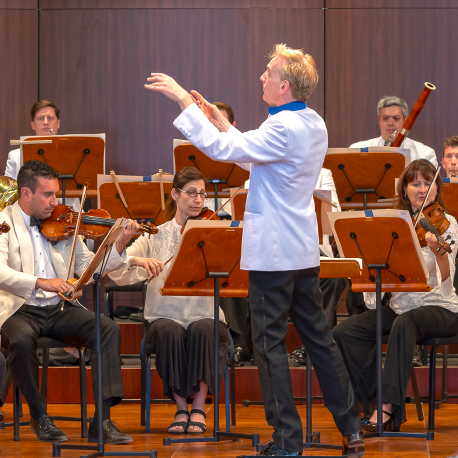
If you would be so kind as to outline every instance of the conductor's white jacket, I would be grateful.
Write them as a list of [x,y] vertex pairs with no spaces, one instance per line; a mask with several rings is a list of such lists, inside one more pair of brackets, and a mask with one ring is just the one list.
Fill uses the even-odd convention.
[[326,126],[322,118],[310,108],[293,111],[286,109],[270,116],[258,129],[244,133],[231,126],[228,132],[222,133],[208,121],[196,104],[192,104],[179,115],[174,124],[197,148],[213,159],[226,162],[235,162],[250,170],[250,184],[244,217],[241,266],[242,270],[265,271],[281,271],[305,269],[319,266],[318,230],[312,195],[326,154],[328,143]]

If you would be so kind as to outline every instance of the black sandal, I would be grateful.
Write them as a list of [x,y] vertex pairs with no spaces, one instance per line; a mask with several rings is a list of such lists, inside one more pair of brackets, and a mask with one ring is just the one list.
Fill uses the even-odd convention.
[[[202,429],[200,430],[202,431],[189,431],[188,429],[188,434],[201,434],[205,433],[207,429],[206,424],[205,424],[201,422],[197,422],[190,420],[188,423],[188,428],[191,426],[196,426]],[[191,416],[193,413],[202,415],[206,420],[206,415],[204,411],[197,409],[192,409],[190,413]]]
[[[175,413],[175,417],[176,419],[177,415],[185,414],[189,417],[187,422],[183,421],[178,422],[174,422],[168,427],[167,432],[170,434],[185,434],[187,431],[190,419],[190,415],[188,411],[183,410],[179,410]],[[183,431],[175,430],[171,430],[169,429],[176,426],[181,426],[183,429]]]

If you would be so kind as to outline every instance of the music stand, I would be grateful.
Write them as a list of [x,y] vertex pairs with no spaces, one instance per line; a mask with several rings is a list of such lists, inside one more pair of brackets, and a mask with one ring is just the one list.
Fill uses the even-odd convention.
[[[361,257],[363,261],[362,275],[352,279],[352,289],[357,292],[376,292],[376,315],[377,379],[377,432],[364,434],[366,438],[373,437],[392,437],[421,438],[429,440],[434,440],[434,432],[420,433],[388,432],[383,431],[382,416],[382,315],[381,292],[426,292],[433,289],[426,284],[428,273],[418,240],[408,211],[392,210],[374,210],[376,211],[330,213],[329,217],[341,257]],[[375,270],[376,276],[372,275]]]
[[457,219],[458,217],[458,178],[443,178],[443,191],[442,196],[446,209],[446,211]]
[[37,145],[31,144],[21,144],[21,165],[28,160],[35,159],[46,163],[59,172],[62,183],[62,198],[65,205],[65,196],[70,197],[80,198],[84,184],[88,182],[87,197],[97,197],[97,174],[103,174],[105,170],[105,134],[86,134],[84,135],[55,135],[43,137],[21,137],[21,140],[51,140],[50,144]]
[[[66,281],[71,285],[77,289],[68,293],[59,293],[59,295],[69,301],[79,297],[82,289],[93,279],[96,284],[96,304],[95,308],[96,334],[97,378],[97,398],[98,412],[97,423],[98,429],[98,441],[97,445],[83,445],[62,444],[58,442],[53,443],[53,457],[61,457],[61,449],[96,451],[89,455],[82,455],[82,458],[112,456],[147,456],[151,458],[157,458],[157,453],[154,449],[147,452],[136,452],[132,451],[122,452],[106,452],[104,448],[103,435],[103,428],[102,405],[103,401],[102,390],[102,375],[100,321],[100,279],[103,274],[108,258],[112,249],[115,248],[115,243],[127,225],[127,221],[122,219],[118,219],[115,225],[113,225],[86,269],[77,281]],[[100,273],[97,272],[100,266]]]
[[[185,231],[180,241],[161,290],[161,294],[177,296],[214,296],[214,342],[215,346],[214,399],[214,428],[212,437],[176,439],[164,438],[163,444],[198,442],[219,442],[221,438],[236,439],[251,439],[253,448],[259,443],[259,434],[243,434],[219,430],[219,391],[220,393],[218,370],[219,332],[219,296],[230,297],[246,297],[248,293],[248,271],[240,271],[241,246],[243,223],[239,221],[221,221],[189,220],[186,225]],[[220,285],[220,278],[224,280]]]
[[346,203],[363,203],[363,210],[367,210],[367,202],[377,202],[377,199],[390,198],[395,195],[394,179],[399,177],[404,169],[410,162],[410,149],[383,147],[370,147],[368,148],[331,148],[327,151],[323,167],[331,170],[335,183],[337,192],[343,209]]
[[191,143],[187,141],[178,140],[174,140],[173,152],[174,170],[175,174],[184,167],[195,167],[202,173],[209,183],[214,185],[214,192],[209,192],[209,197],[213,196],[215,199],[215,212],[218,208],[218,193],[223,193],[223,188],[232,187],[241,187],[249,177],[249,172],[243,169],[234,163],[216,161],[211,159],[199,150]]
[[[165,211],[162,210],[161,199],[161,184],[158,178],[149,176],[118,176],[119,184],[128,206],[126,210],[117,189],[110,176],[104,175],[97,175],[98,185],[98,208],[102,208],[108,212],[112,218],[124,217],[153,223],[158,226],[166,222],[165,217]],[[164,199],[167,200],[172,188],[173,175],[164,175],[162,185],[164,195]]]

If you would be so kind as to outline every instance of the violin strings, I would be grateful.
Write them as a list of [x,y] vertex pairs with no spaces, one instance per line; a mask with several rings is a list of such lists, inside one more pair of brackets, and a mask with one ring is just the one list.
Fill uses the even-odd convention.
[[442,240],[441,236],[440,235],[434,227],[426,217],[421,217],[419,222],[422,227],[426,230],[427,230],[433,234],[439,239]]

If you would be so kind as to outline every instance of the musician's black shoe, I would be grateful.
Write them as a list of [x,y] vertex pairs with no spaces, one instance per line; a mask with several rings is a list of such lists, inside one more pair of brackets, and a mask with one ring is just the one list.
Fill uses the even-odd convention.
[[[109,418],[103,421],[102,429],[103,431],[103,442],[106,444],[122,444],[132,442],[133,440],[131,436],[121,433],[117,427]],[[98,427],[93,421],[90,425],[88,435],[88,441],[93,443],[98,441]]]
[[288,361],[290,366],[294,366],[297,367],[302,366],[306,366],[307,356],[307,354],[304,346],[303,345],[292,351],[288,357]]
[[3,421],[4,417],[4,412],[0,410],[0,422]]
[[236,458],[243,458],[253,456],[279,456],[288,457],[301,456],[303,452],[291,452],[281,449],[275,445],[272,441],[270,441],[262,446],[261,452],[255,455],[240,455]]
[[251,354],[248,352],[243,350],[242,347],[235,347],[234,350],[234,364],[235,366],[239,366],[243,365],[244,362],[251,361]]
[[342,442],[343,446],[342,455],[347,456],[352,458],[362,456],[365,454],[365,446],[363,434],[360,430],[360,432],[356,433],[346,436],[342,436]]
[[423,366],[423,349],[421,346],[417,345],[415,345],[413,360],[412,363],[414,368],[415,367],[419,367]]
[[35,420],[31,418],[30,421],[30,427],[32,431],[36,434],[39,441],[54,442],[59,442],[66,441],[67,437],[60,429],[56,427],[52,419],[47,414],[43,414],[39,419]]

